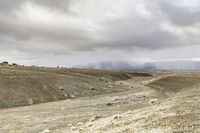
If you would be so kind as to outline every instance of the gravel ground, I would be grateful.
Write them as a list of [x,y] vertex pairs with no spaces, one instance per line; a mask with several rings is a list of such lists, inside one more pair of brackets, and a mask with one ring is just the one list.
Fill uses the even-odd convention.
[[[74,99],[40,104],[30,106],[7,109],[0,110],[0,133],[49,133],[91,133],[132,133],[136,132],[147,133],[153,132],[157,133],[168,132],[180,133],[185,132],[200,132],[200,116],[199,112],[200,104],[200,88],[198,80],[189,86],[181,87],[180,91],[176,90],[173,95],[166,97],[167,89],[172,90],[168,87],[180,81],[179,79],[173,77],[189,77],[184,79],[185,81],[189,81],[193,78],[198,78],[200,76],[186,73],[182,74],[177,73],[175,74],[161,75],[150,78],[134,78],[121,82],[118,81],[114,84],[123,84],[130,87],[130,90],[119,93],[105,94],[97,96]],[[166,77],[172,77],[177,81],[171,81],[170,85],[164,83]],[[150,83],[151,85],[155,82],[158,82],[157,88],[148,86]],[[164,93],[160,93],[160,91],[164,91]],[[157,81],[162,81],[162,85],[161,83]],[[189,84],[186,82],[182,82],[184,83]],[[161,88],[161,90],[157,89]]]

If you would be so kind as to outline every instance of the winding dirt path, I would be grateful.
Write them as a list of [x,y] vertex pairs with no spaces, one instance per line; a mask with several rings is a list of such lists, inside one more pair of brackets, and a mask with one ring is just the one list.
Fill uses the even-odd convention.
[[122,92],[120,93],[106,94],[98,96],[81,98],[77,99],[60,101],[40,104],[30,106],[13,108],[9,109],[0,110],[1,115],[0,116],[0,133],[32,133],[45,131],[49,131],[52,133],[64,133],[78,129],[79,126],[87,122],[92,118],[98,117],[102,119],[114,115],[121,114],[129,110],[134,110],[146,107],[150,105],[149,100],[153,98],[160,98],[158,90],[153,89],[146,85],[158,79],[162,78],[162,74],[161,76],[143,79],[133,79],[125,81],[116,82],[117,85],[119,83],[124,85],[129,88],[129,91]]

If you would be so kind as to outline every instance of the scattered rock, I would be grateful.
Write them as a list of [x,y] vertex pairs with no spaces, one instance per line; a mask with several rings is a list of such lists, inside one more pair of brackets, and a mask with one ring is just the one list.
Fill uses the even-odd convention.
[[59,87],[59,90],[63,91],[65,89],[63,87]]
[[33,99],[29,98],[28,97],[27,101],[29,105],[33,105]]
[[100,81],[104,81],[105,80],[101,78],[97,79]]
[[115,97],[111,100],[114,101],[118,101],[123,100],[119,97]]
[[106,106],[112,106],[112,103],[107,103]]
[[71,129],[71,130],[75,131],[73,130],[77,130],[78,129],[74,126],[72,126]]
[[110,81],[104,78],[100,78],[97,80],[102,81],[103,81],[107,83]]
[[90,90],[98,90],[93,87],[90,87]]
[[157,99],[150,99],[149,102],[151,104],[153,104],[157,102],[159,100]]
[[67,99],[75,99],[75,96],[73,94],[69,93],[65,94],[64,94]]
[[89,122],[88,127],[91,127],[93,125],[90,123]]
[[175,131],[172,133],[184,133],[184,131]]
[[113,117],[115,118],[113,119],[118,119],[122,117],[118,115],[117,115]]
[[96,120],[101,118],[101,116],[96,116],[92,118],[91,117],[90,122],[92,122]]
[[133,112],[129,110],[129,111],[125,113],[129,115],[132,114],[133,114]]
[[103,106],[101,105],[97,106],[100,108],[103,108]]
[[119,84],[123,84],[123,82],[119,82]]
[[79,86],[79,84],[74,84],[74,86]]
[[83,133],[83,129],[79,129],[79,132],[82,133]]
[[50,133],[50,130],[48,129],[46,129],[41,132],[43,133]]
[[80,126],[84,124],[80,122],[79,122],[75,125],[78,126],[79,127]]
[[61,110],[65,110],[65,108],[64,107],[60,107]]
[[146,96],[142,95],[143,96],[135,96],[137,99],[138,100],[140,101],[145,99]]
[[68,127],[72,127],[72,126],[71,122],[69,125],[68,123]]

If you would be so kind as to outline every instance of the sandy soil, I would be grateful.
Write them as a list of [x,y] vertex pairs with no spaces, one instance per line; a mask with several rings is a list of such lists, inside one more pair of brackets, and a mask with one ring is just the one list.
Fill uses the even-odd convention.
[[[88,133],[92,132],[99,133],[126,133],[139,132],[143,133],[152,132],[174,132],[178,133],[187,132],[200,132],[200,113],[199,115],[200,102],[199,98],[200,94],[199,74],[183,73],[185,74],[177,73],[165,73],[151,77],[137,77],[124,81],[116,81],[115,84],[121,84],[129,87],[129,90],[124,92],[108,94],[104,94],[97,96],[80,98],[40,104],[30,106],[7,109],[0,110],[0,132],[5,133],[39,133],[37,132],[46,133],[73,133],[71,132],[80,133]],[[171,93],[172,89],[171,90],[172,85],[176,88],[180,88]],[[169,94],[167,90],[170,90]],[[188,83],[192,82],[192,84]]]

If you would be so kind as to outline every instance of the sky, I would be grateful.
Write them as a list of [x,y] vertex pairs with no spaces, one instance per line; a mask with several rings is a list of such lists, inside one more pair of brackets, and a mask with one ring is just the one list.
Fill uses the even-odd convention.
[[74,66],[96,62],[111,61],[142,62],[173,60],[200,60],[200,0],[0,0],[0,61],[7,61],[27,65],[52,66]]

